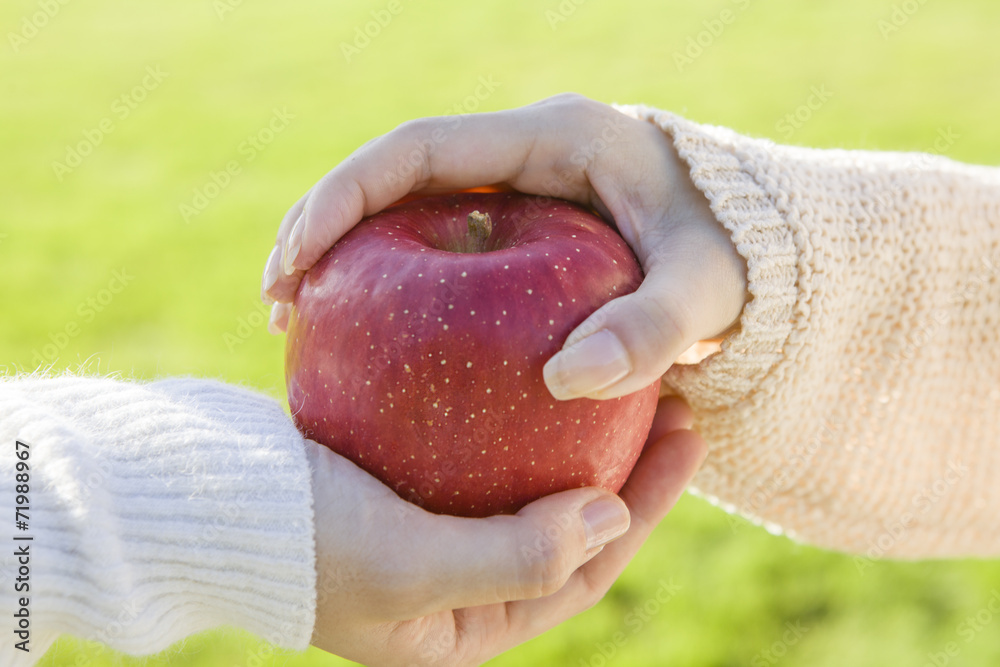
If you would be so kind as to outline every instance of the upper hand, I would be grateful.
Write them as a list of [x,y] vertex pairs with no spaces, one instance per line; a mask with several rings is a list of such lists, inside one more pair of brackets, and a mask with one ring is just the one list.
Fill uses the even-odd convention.
[[737,321],[745,301],[746,269],[728,234],[713,215],[703,194],[694,187],[670,140],[657,126],[628,117],[608,106],[576,95],[561,95],[518,109],[490,113],[421,119],[407,123],[366,144],[327,174],[284,216],[264,276],[263,298],[278,301],[272,313],[272,330],[285,328],[290,303],[303,273],[355,224],[412,192],[430,193],[493,184],[503,185],[525,193],[559,197],[592,206],[615,225],[636,254],[646,274],[639,290],[605,304],[571,333],[560,352],[545,365],[545,381],[555,398],[611,398],[631,393],[655,381],[694,341],[719,336]]

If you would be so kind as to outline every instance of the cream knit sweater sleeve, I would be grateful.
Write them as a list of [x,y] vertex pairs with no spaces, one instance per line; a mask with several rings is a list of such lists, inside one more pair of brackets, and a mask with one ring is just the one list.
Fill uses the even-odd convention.
[[794,148],[745,137],[726,129],[695,124],[668,113],[644,107],[620,107],[623,112],[656,124],[671,136],[692,177],[747,262],[749,297],[738,332],[726,337],[719,352],[695,365],[671,367],[664,384],[690,401],[711,453],[694,484],[698,491],[728,508],[807,542],[875,557],[1000,556],[1000,281],[1000,169],[965,165],[930,155]]
[[[0,608],[3,617],[0,666],[32,665],[62,632],[95,641],[136,656],[154,653],[191,634],[225,624],[240,627],[286,649],[305,650],[314,624],[316,592],[311,479],[301,437],[276,400],[216,381],[181,378],[148,383],[64,376],[0,378],[0,507],[4,507],[0,554]],[[27,531],[15,526],[16,464],[22,461],[28,465]],[[22,597],[28,598],[29,653],[15,648],[24,639],[13,634]],[[17,549],[27,549],[26,557],[14,556]],[[31,536],[32,541],[13,541],[14,537]],[[15,583],[28,585],[16,593]]]

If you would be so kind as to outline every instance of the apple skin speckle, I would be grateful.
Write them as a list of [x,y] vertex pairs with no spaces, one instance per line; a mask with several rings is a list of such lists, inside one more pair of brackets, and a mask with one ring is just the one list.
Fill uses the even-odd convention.
[[[575,327],[606,302],[616,284],[615,296],[635,291],[643,277],[632,251],[609,225],[582,207],[559,200],[541,201],[525,195],[467,193],[419,199],[397,205],[362,221],[342,238],[302,279],[289,320],[286,347],[286,381],[290,410],[299,431],[353,461],[408,500],[433,512],[472,517],[514,512],[540,496],[590,484],[618,492],[634,465],[648,435],[658,399],[658,382],[628,396],[601,402],[585,399],[557,402],[546,389],[541,369]],[[494,227],[484,247],[472,252],[454,251],[467,237],[466,214],[475,210],[490,214]],[[575,253],[568,271],[550,264],[545,253],[560,256]],[[417,278],[418,274],[442,277],[436,281]]]

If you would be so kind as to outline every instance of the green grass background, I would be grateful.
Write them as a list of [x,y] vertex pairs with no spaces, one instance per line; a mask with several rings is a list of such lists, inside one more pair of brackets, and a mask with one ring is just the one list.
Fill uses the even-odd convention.
[[[37,1],[5,0],[0,7],[0,296],[0,363],[7,372],[33,368],[46,343],[75,323],[53,366],[149,378],[178,374],[219,377],[283,397],[282,339],[268,336],[257,306],[260,273],[282,214],[308,187],[358,145],[410,118],[445,113],[475,91],[480,76],[500,83],[478,110],[513,108],[561,91],[577,91],[607,102],[643,102],[759,136],[824,147],[931,150],[940,130],[959,135],[947,155],[965,161],[1000,164],[1000,44],[1000,3],[989,0],[871,1],[716,0],[702,3],[652,0],[574,0],[515,3],[495,0],[400,0],[400,14],[348,63],[341,49],[387,0],[293,0],[289,2],[188,0],[68,0],[26,44],[10,41],[41,8]],[[494,661],[493,665],[924,665],[953,641],[960,653],[935,658],[949,665],[994,665],[1000,657],[1000,618],[991,618],[969,637],[965,618],[979,614],[1000,585],[1000,564],[969,561],[877,564],[860,573],[852,558],[799,545],[728,516],[696,498],[686,496],[599,606]],[[158,656],[135,660],[65,636],[40,664],[54,665],[337,665],[343,662],[314,649],[303,655],[277,652],[241,631],[221,630],[191,638]],[[186,223],[178,209],[230,160],[240,161],[241,173],[198,215]],[[116,128],[61,182],[51,166],[106,117]],[[113,116],[112,102],[139,84],[148,65],[170,74],[125,120]],[[266,125],[276,107],[296,117],[251,163],[239,152],[240,143]],[[824,86],[833,94],[789,140],[777,124],[807,100],[812,86]],[[735,18],[681,71],[673,57],[727,8]],[[77,307],[106,288],[116,269],[135,277],[93,320],[84,321]],[[648,604],[662,579],[679,584],[682,591],[639,622],[634,609]],[[788,623],[807,629],[793,644],[781,644]],[[895,8],[898,31],[882,34],[892,17]]]

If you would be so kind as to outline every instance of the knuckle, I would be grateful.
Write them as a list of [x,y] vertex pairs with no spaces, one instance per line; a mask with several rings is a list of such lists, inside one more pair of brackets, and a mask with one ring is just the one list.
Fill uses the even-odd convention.
[[610,589],[613,581],[599,575],[589,574],[587,570],[584,570],[584,580],[583,592],[580,598],[580,612],[585,611],[597,605],[604,597]]
[[431,180],[433,172],[432,158],[435,146],[440,142],[434,139],[441,131],[441,118],[426,117],[405,121],[383,137],[379,149],[388,152],[394,161],[393,177],[388,180],[395,181],[401,177],[412,178],[412,189],[421,189]]
[[572,92],[565,92],[550,97],[543,100],[542,104],[563,117],[568,116],[577,120],[582,120],[602,114],[604,110],[611,108],[603,104],[578,93]]
[[603,599],[606,594],[607,590],[600,590],[592,588],[588,588],[581,601],[581,613],[594,607]]
[[571,97],[567,101],[568,105],[582,114],[604,121],[609,117],[621,115],[614,108],[607,104],[590,98],[580,94],[570,93]]
[[547,101],[549,101],[554,104],[562,104],[572,106],[583,106],[589,103],[593,103],[593,101],[580,93],[572,92],[563,92],[549,97]]
[[391,134],[395,134],[397,137],[405,139],[416,139],[430,132],[429,127],[432,123],[433,119],[424,117],[422,118],[411,119],[403,122],[394,129]]
[[666,341],[685,341],[689,339],[694,318],[690,308],[686,301],[668,294],[664,294],[659,298],[643,298],[640,303],[640,309],[649,323],[658,334],[658,339]]
[[572,556],[567,548],[558,543],[552,543],[544,546],[536,558],[532,559],[528,569],[524,590],[526,597],[533,598],[544,597],[554,593],[561,589],[575,569]]

